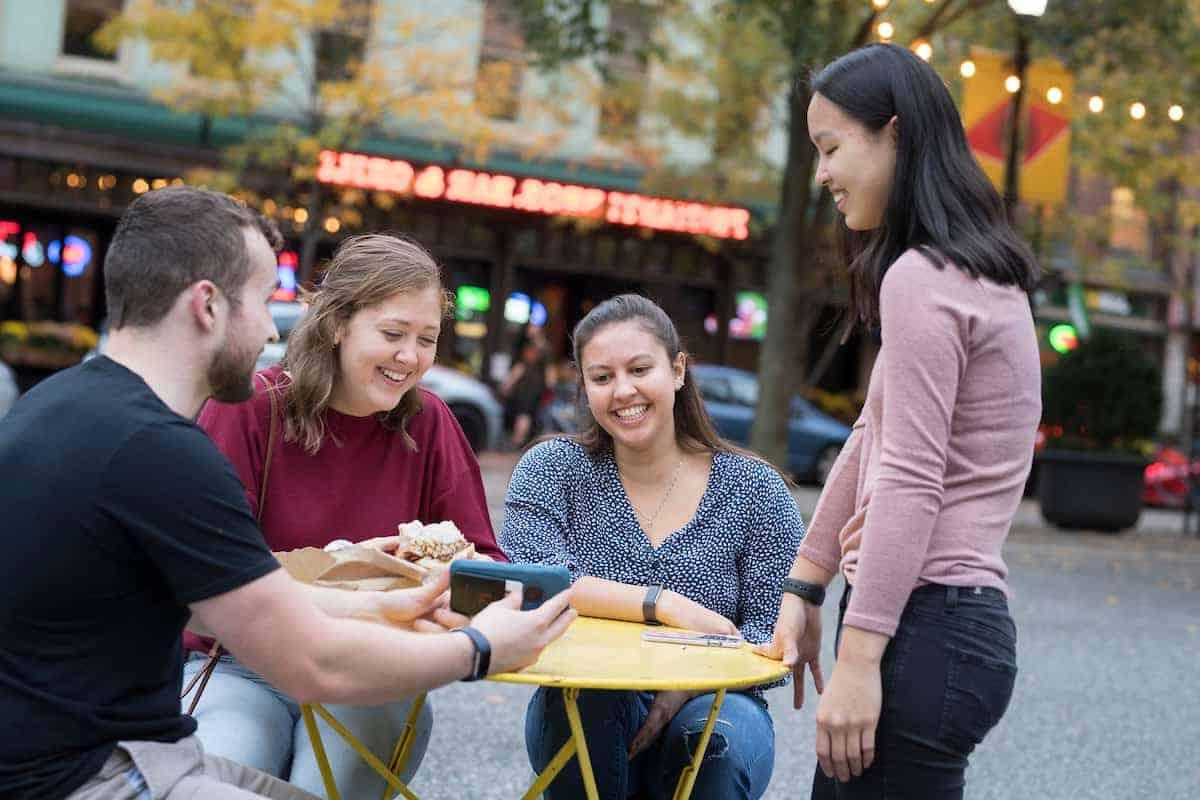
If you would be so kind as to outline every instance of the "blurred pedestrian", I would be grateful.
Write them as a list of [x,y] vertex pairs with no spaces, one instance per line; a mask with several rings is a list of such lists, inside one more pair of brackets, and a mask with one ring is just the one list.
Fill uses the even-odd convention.
[[[435,260],[415,241],[383,234],[367,234],[343,240],[327,267],[317,290],[306,297],[310,307],[293,331],[282,363],[257,374],[253,401],[234,405],[208,402],[198,421],[236,468],[269,547],[276,551],[325,546],[337,538],[355,542],[394,538],[397,522],[452,520],[482,555],[504,558],[495,541],[478,463],[452,412],[438,396],[418,384],[433,362],[449,302]],[[199,738],[208,751],[256,768],[318,794],[324,784],[295,699],[228,655],[219,660],[196,710]],[[412,700],[379,705],[330,707],[333,714],[375,753],[390,753],[408,721]],[[325,743],[342,791],[349,797],[376,797],[384,791],[384,780],[338,737]],[[411,780],[423,757],[433,724],[430,704],[423,705],[402,779]],[[211,642],[189,635],[185,681],[203,668]],[[265,469],[272,412],[282,433],[270,457],[269,481]]]
[[[780,583],[804,534],[800,515],[786,481],[769,464],[720,438],[707,414],[674,323],[658,305],[639,295],[619,295],[596,306],[577,324],[572,337],[591,416],[579,433],[547,440],[526,451],[511,479],[500,543],[514,561],[565,566],[572,576],[575,609],[587,616],[663,624],[705,632],[740,636],[756,644],[770,639],[780,598]],[[600,797],[621,799],[640,793],[656,798],[672,796],[681,770],[690,764],[696,736],[703,730],[713,700],[711,692],[584,690],[577,699]],[[750,800],[765,793],[774,766],[774,731],[761,686],[727,694],[691,794],[698,800]],[[548,686],[534,693],[526,715],[526,745],[533,768],[542,771],[570,736],[561,691]],[[582,774],[572,761],[545,792],[550,799],[583,797]]]
[[[862,414],[830,475],[787,582],[773,643],[762,651],[795,666],[795,705],[803,701],[803,670],[808,666],[821,697],[818,706],[814,798],[962,798],[969,755],[1008,708],[1016,673],[1015,628],[1007,606],[1006,568],[1001,551],[1029,471],[1040,410],[1040,375],[1037,341],[1027,295],[1039,275],[1032,254],[1009,227],[1002,201],[972,156],[953,100],[936,71],[904,47],[876,43],[841,57],[816,74],[806,122],[818,152],[817,179],[831,193],[847,227],[847,265],[853,288],[853,311],[865,326],[879,326],[882,342]],[[826,585],[839,570],[847,580],[839,616],[836,664],[826,687],[819,664],[820,606]]]
[[511,368],[500,388],[500,392],[505,401],[505,413],[511,424],[510,445],[514,450],[522,448],[535,432],[534,424],[537,420],[543,402],[546,389],[546,362],[544,346],[537,340],[531,338],[521,347],[519,359]]

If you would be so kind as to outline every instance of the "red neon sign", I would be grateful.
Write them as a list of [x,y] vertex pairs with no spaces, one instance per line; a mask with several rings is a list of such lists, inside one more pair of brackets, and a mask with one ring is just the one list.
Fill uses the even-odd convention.
[[517,210],[548,215],[601,219],[613,224],[742,240],[748,237],[749,212],[745,209],[651,197],[578,185],[462,169],[445,170],[437,164],[418,169],[409,162],[326,150],[319,154],[317,177],[319,182],[482,206]]

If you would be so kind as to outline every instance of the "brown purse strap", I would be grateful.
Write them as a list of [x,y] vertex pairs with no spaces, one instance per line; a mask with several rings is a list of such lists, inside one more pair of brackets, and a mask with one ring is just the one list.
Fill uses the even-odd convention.
[[[263,376],[259,375],[266,389],[270,405],[268,437],[259,492],[256,520],[261,524],[266,496],[266,490],[270,467],[278,436],[278,401],[276,388],[271,386]],[[219,642],[214,641],[208,653],[205,665],[189,682],[180,697],[185,697],[196,687],[196,691],[191,701],[187,712],[189,716],[193,714],[220,657],[221,649]]]

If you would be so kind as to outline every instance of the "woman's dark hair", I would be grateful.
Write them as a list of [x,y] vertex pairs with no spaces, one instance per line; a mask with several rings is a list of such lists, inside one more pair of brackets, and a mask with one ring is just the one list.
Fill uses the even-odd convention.
[[[576,369],[582,371],[582,354],[587,345],[601,329],[617,323],[634,322],[661,344],[672,364],[681,352],[685,354],[685,370],[683,387],[675,394],[674,413],[676,441],[684,450],[692,452],[711,452],[720,451],[739,454],[767,464],[761,457],[731,443],[719,436],[708,414],[691,370],[691,363],[683,347],[676,327],[664,310],[650,299],[636,294],[623,294],[611,298],[594,307],[575,327],[572,334],[573,354]],[[581,431],[568,437],[581,445],[592,457],[612,448],[612,437],[601,427],[582,400],[579,404],[586,415],[587,421]],[[581,397],[584,391],[582,376],[579,384]]]
[[878,324],[880,288],[885,271],[906,249],[917,248],[942,269],[948,261],[972,276],[1032,291],[1041,273],[1029,248],[1019,239],[1007,221],[1003,202],[970,151],[962,121],[948,90],[933,68],[907,49],[892,44],[871,44],[846,54],[823,68],[811,80],[811,88],[877,135],[894,116],[899,120],[895,172],[885,217],[880,228],[865,232],[845,231],[844,251],[851,278],[853,311],[861,322],[869,326]]

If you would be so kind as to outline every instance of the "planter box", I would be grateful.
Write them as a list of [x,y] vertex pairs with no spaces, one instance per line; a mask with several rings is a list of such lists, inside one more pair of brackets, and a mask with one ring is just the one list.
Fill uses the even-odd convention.
[[1039,466],[1038,494],[1042,516],[1050,523],[1061,528],[1116,532],[1135,526],[1141,512],[1146,460],[1140,456],[1117,453],[1103,453],[1052,450],[1043,452],[1038,458]]

